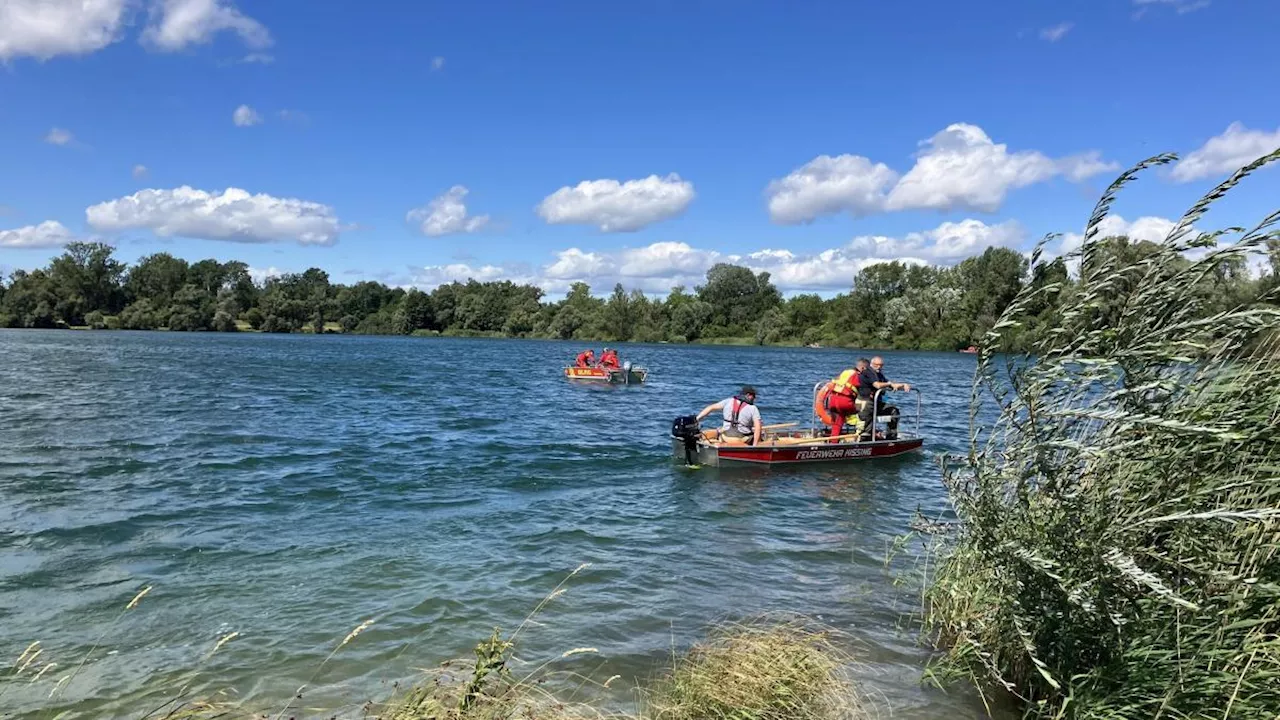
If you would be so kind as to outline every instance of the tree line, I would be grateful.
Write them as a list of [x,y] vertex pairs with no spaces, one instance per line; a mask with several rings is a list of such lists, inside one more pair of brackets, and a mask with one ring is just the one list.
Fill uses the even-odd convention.
[[[828,299],[810,293],[784,298],[766,273],[722,262],[710,268],[703,283],[691,289],[677,285],[662,299],[617,285],[607,298],[595,297],[586,283],[574,283],[562,299],[548,299],[541,288],[504,281],[448,283],[426,292],[365,281],[349,285],[331,283],[328,274],[317,267],[256,282],[244,262],[207,259],[192,263],[164,252],[145,256],[131,266],[116,259],[109,244],[76,242],[42,269],[15,272],[0,284],[0,327],[34,328],[87,327],[97,329],[296,333],[412,334],[573,339],[588,341],[707,342],[840,345],[894,349],[956,350],[978,344],[1024,285],[1056,286],[1058,293],[1044,293],[1017,345],[1056,325],[1057,298],[1072,292],[1075,284],[1062,257],[1032,266],[1023,254],[1004,248],[990,248],[949,268],[890,262],[868,266],[852,277],[850,291]],[[1276,285],[1278,252],[1273,249],[1271,269],[1258,277],[1251,276],[1242,257],[1200,282],[1212,308],[1224,309],[1259,300]],[[1123,262],[1139,262],[1157,247],[1148,242],[1113,236],[1096,245],[1080,270],[1108,255]]]

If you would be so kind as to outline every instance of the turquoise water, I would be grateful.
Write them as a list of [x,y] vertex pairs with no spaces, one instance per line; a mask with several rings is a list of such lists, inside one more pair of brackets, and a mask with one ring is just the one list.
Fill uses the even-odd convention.
[[[141,716],[178,683],[203,693],[230,689],[251,708],[278,709],[305,683],[300,708],[352,709],[423,667],[468,654],[496,625],[511,630],[577,565],[590,563],[524,633],[519,656],[535,664],[577,647],[596,648],[563,664],[602,680],[615,674],[612,701],[626,703],[634,685],[719,621],[772,610],[810,614],[850,633],[864,683],[881,707],[902,718],[983,717],[982,706],[971,692],[926,690],[919,681],[925,656],[905,618],[918,604],[918,589],[893,577],[914,567],[910,557],[884,563],[893,538],[905,532],[917,506],[934,515],[945,506],[934,453],[964,449],[973,357],[958,354],[886,353],[886,374],[923,390],[926,452],[912,457],[820,468],[747,471],[688,470],[671,461],[670,420],[722,398],[744,381],[757,386],[764,422],[808,421],[812,383],[839,371],[853,354],[833,350],[622,345],[622,357],[651,368],[650,382],[639,388],[569,384],[560,373],[579,346],[553,342],[395,338],[0,331],[0,663],[39,639],[44,650],[36,665],[57,662],[37,682],[0,684],[0,709],[22,716],[53,708],[82,716]],[[371,617],[376,622],[324,663],[347,632]],[[205,661],[216,640],[232,632],[241,633]],[[124,605],[148,584],[154,588],[130,611]]]

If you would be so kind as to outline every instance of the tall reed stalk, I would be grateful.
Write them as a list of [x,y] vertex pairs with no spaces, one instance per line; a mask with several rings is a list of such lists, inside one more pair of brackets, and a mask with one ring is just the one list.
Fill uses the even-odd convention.
[[[946,652],[931,670],[940,680],[968,677],[985,690],[1008,691],[1034,718],[1280,718],[1280,350],[1280,310],[1271,296],[1225,309],[1212,291],[1214,277],[1240,270],[1242,259],[1276,241],[1277,212],[1251,228],[1208,233],[1195,230],[1211,206],[1249,174],[1280,157],[1279,150],[1243,168],[1194,205],[1153,253],[1134,260],[1098,231],[1120,189],[1146,169],[1174,161],[1175,155],[1155,156],[1122,175],[1105,193],[1087,224],[1077,283],[1026,288],[983,342],[971,403],[971,447],[966,460],[944,463],[944,475],[959,523],[942,544],[942,558],[927,593],[926,622]],[[1026,311],[1056,296],[1062,320],[1023,357],[1001,356],[998,350],[1025,329]],[[995,404],[999,418],[989,427],[979,426],[979,408]]]

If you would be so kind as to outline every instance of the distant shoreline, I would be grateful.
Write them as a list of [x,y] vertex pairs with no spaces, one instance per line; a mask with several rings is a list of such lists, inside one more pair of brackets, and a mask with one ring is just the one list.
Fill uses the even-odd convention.
[[684,346],[763,347],[798,349],[837,350],[869,352],[923,352],[956,355],[974,355],[961,351],[915,348],[899,348],[862,345],[827,344],[814,347],[798,341],[787,341],[768,343],[757,343],[754,339],[744,337],[699,339],[691,341],[653,341],[593,339],[566,339],[542,337],[526,337],[487,333],[469,333],[426,331],[419,330],[407,335],[392,333],[383,334],[342,332],[338,329],[329,329],[319,334],[308,328],[288,333],[267,332],[246,327],[230,332],[208,331],[184,331],[161,328],[142,330],[118,328],[94,328],[87,326],[66,326],[51,328],[0,328],[8,331],[53,333],[62,332],[83,332],[112,334],[122,332],[191,335],[234,335],[299,336],[399,337],[454,339],[520,340],[570,343],[588,345],[659,345]]

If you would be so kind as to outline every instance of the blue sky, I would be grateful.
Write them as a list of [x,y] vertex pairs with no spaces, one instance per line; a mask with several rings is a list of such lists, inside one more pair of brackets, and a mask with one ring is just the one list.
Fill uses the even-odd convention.
[[[769,271],[786,291],[846,290],[858,268],[894,257],[949,265],[992,244],[1025,249],[1046,232],[1078,233],[1098,195],[1123,167],[1163,150],[1182,154],[1183,164],[1151,173],[1122,197],[1112,229],[1158,239],[1187,206],[1236,167],[1280,145],[1280,99],[1265,89],[1280,72],[1269,33],[1280,13],[1269,0],[1122,0],[875,3],[855,2],[345,2],[308,0],[0,0],[0,267],[42,266],[69,238],[105,239],[127,260],[163,250],[187,258],[242,259],[262,273],[321,267],[337,282],[368,278],[424,286],[469,276],[537,282],[556,294],[577,279],[604,293],[617,281],[652,292],[698,280],[712,262],[728,259]],[[1254,223],[1279,205],[1280,171],[1266,170],[1253,177],[1208,218],[1213,226]]]

